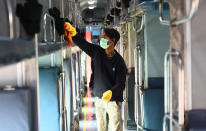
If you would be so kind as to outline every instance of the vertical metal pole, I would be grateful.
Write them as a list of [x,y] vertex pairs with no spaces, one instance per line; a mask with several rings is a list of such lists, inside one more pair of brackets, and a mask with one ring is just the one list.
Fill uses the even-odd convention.
[[141,118],[141,126],[143,126],[144,119],[143,106],[143,93],[141,89],[143,85],[142,80],[142,63],[141,48],[139,44],[138,49],[138,59],[139,63],[138,61],[139,67],[139,79],[138,83],[139,89],[140,102],[140,106]]
[[44,14],[43,29],[43,35],[44,33],[43,37],[44,35],[43,40],[45,42],[47,42],[46,35],[46,14]]
[[124,91],[124,128],[125,130],[127,126],[128,114],[128,74],[126,77],[126,86],[125,84],[126,87]]
[[138,94],[137,96],[138,90],[138,82],[137,78],[138,80],[137,75],[137,52],[136,54],[137,50],[137,46],[134,50],[134,57],[135,71],[135,94],[134,92],[135,96],[135,101],[134,99],[135,105],[135,113],[134,111],[135,115],[135,122],[138,123],[138,114],[137,112],[138,108],[137,110],[138,106],[137,102],[138,100]]
[[[63,112],[63,119],[64,127],[64,131],[67,131],[68,130],[67,119],[67,115],[66,100],[67,95],[66,90],[66,83],[64,71],[64,54],[63,49],[64,37],[62,34],[61,39],[61,62],[62,74],[61,72],[62,76],[62,93],[63,99],[62,97],[63,105],[62,103],[63,107],[63,110],[62,108]],[[64,18],[64,1],[62,0],[60,0],[60,5],[61,17]],[[55,36],[54,37],[55,39]]]
[[62,91],[63,93],[62,88],[62,74],[60,73],[58,80],[58,87],[59,91],[58,89],[59,93],[59,110],[60,116],[59,120],[60,124],[60,131],[63,131],[63,118],[61,117],[63,117],[62,113],[63,115],[62,108]]
[[164,102],[165,100],[164,104],[165,108],[164,106],[164,112],[166,115],[169,111],[168,106],[168,83],[169,85],[168,76],[168,63],[169,55],[169,51],[167,51],[165,55],[164,62]]
[[[192,50],[191,47],[192,49],[191,38],[192,38],[191,33],[191,21],[190,21],[186,23],[186,42],[187,46],[186,44],[187,49],[186,49],[187,51],[186,56],[186,60],[187,60],[185,64],[186,68],[185,75],[185,82],[186,80],[185,85],[186,89],[185,92],[186,93],[185,96],[186,98],[185,99],[187,103],[185,103],[185,109],[187,110],[191,110],[192,108],[192,69],[191,65],[192,61],[191,59],[192,53],[191,54]],[[190,10],[191,2],[186,2],[186,8],[187,14]]]
[[[79,81],[80,89],[81,89],[81,83],[82,79],[81,72],[82,74],[81,67],[81,51],[79,51],[78,55],[79,53],[78,57],[79,55],[79,68],[78,66],[79,72]],[[81,90],[80,90],[80,94],[81,94]],[[81,96],[80,95],[80,97],[81,97]]]
[[76,87],[75,85],[76,89],[76,101],[77,113],[78,111],[78,104],[79,92],[79,88],[78,83],[79,85],[78,80],[78,75],[79,77],[78,72],[78,60],[77,62],[78,56],[78,52],[76,52],[75,57],[76,55],[75,66],[75,79],[76,83],[75,81],[76,85],[75,83]]
[[10,39],[13,39],[14,37],[14,26],[13,15],[12,8],[10,0],[5,0],[6,2],[7,7],[8,11],[9,23],[9,33]]
[[63,71],[62,76],[62,80],[63,94],[63,109],[64,123],[64,131],[67,131],[68,130],[67,121],[67,114],[66,101],[66,83],[65,78],[65,74]]
[[70,103],[71,104],[70,109],[71,107],[70,112],[70,125],[71,131],[75,130],[74,129],[74,112],[73,97],[73,82],[72,67],[72,53],[71,48],[67,49],[69,50],[69,54],[70,66],[70,93],[71,91],[70,100],[71,100]]
[[36,114],[37,114],[36,118],[37,124],[36,122],[36,127],[34,129],[38,131],[40,131],[40,107],[39,92],[39,70],[38,55],[38,37],[36,33],[35,35],[35,41],[34,39],[35,43],[35,51],[36,65],[36,82],[37,80],[36,87]]
[[[169,70],[169,60],[170,56],[169,51],[167,51],[164,58],[164,113],[166,116],[169,112],[169,107],[168,109],[169,104],[168,106],[169,101],[168,97],[169,93],[169,72],[168,74]],[[163,131],[167,131],[167,124],[166,119],[167,121],[166,117],[164,117],[163,126]]]
[[179,107],[178,111],[179,109],[178,118],[178,123],[180,126],[180,127],[184,125],[184,115],[185,107],[184,109],[185,105],[185,94],[184,81],[184,77],[183,62],[179,52],[176,52],[176,56],[178,57],[178,77],[179,75],[178,79],[179,77],[178,83],[179,81],[178,86],[178,109]]
[[[173,99],[172,95],[173,97],[173,92],[172,77],[172,66],[174,65],[171,65],[172,61],[172,60],[173,59],[169,59],[169,71],[170,69],[169,73],[170,71],[169,76],[170,81],[169,79],[170,82],[168,83],[170,84],[169,89],[169,105],[170,109],[169,109],[170,123],[170,131],[173,131],[173,126],[172,122],[173,114],[173,104],[172,99],[173,101],[172,97]],[[170,58],[171,58],[172,53],[171,55],[170,53]]]

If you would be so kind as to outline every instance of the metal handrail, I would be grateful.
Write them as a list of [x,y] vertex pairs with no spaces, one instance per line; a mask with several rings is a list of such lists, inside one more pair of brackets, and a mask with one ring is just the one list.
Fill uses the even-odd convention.
[[62,77],[62,84],[63,94],[62,92],[63,96],[63,112],[64,120],[63,118],[64,122],[64,130],[67,131],[68,127],[67,126],[67,113],[66,100],[66,84],[65,73],[63,72],[61,73]]
[[76,83],[75,81],[76,85],[75,83],[76,89],[76,100],[78,104],[80,96],[79,91],[79,89],[78,86],[79,88],[78,83],[79,85],[77,78],[78,80],[78,74],[79,72],[78,67],[78,63],[77,59],[79,59],[78,56],[78,52],[76,52],[75,55],[76,58],[75,63],[75,79]]
[[[133,30],[137,32],[138,34],[141,30],[142,31],[143,28],[145,23],[144,18],[145,15],[142,15],[141,25],[140,26],[138,30],[136,26],[136,21],[135,24],[133,26]],[[135,17],[135,19],[136,19],[136,18]]]
[[[167,72],[172,71],[172,69],[170,66],[170,60],[172,60],[171,57],[174,56],[178,58],[178,74],[180,79],[178,85],[178,112],[178,126],[176,127],[183,127],[184,123],[184,95],[185,97],[184,90],[184,77],[183,66],[183,62],[180,53],[177,51],[167,51],[165,55],[164,64],[165,86],[164,94],[165,104],[165,108],[164,110],[165,116],[169,114],[170,124],[170,131],[174,131],[173,130],[172,124],[174,123],[173,117],[173,113],[172,104],[173,106],[172,99],[173,101],[172,94],[172,89],[173,91],[172,84],[172,78],[171,73],[169,73]],[[166,121],[164,118],[163,125],[163,131],[166,131]]]
[[181,19],[173,21],[172,24],[173,25],[177,25],[185,23],[192,19],[192,18],[197,11],[198,9],[199,4],[199,0],[193,0],[191,9],[189,14],[187,14],[189,15]]
[[124,105],[123,103],[124,107],[124,120],[123,123],[125,129],[127,125],[128,115],[128,81],[129,75],[126,75],[126,83],[125,88],[123,94],[123,99]]
[[165,108],[164,106],[164,112],[165,114],[169,113],[169,109],[167,105],[168,105],[169,101],[168,103],[168,97],[167,99],[169,92],[168,93],[169,89],[168,91],[169,84],[168,75],[169,73],[168,72],[169,58],[170,54],[168,50],[165,54],[164,61],[164,88],[165,86],[164,93],[164,98],[165,102],[164,100],[165,105],[164,103]]
[[141,50],[141,46],[139,45],[137,46],[138,50],[139,57],[138,58],[139,63],[138,61],[139,65],[138,68],[139,66],[139,71],[138,75],[139,73],[139,78],[138,85],[141,90],[143,88],[143,84],[142,80],[143,82],[142,73],[143,75],[142,70],[142,59]]
[[143,81],[142,74],[142,61],[141,50],[141,46],[140,45],[136,47],[138,47],[138,55],[139,53],[138,57],[139,55],[138,59],[139,63],[138,61],[139,67],[139,74],[138,72],[139,77],[137,78],[139,78],[138,83],[139,94],[140,100],[140,105],[141,119],[141,127],[143,127],[144,114],[143,105],[143,91],[142,93],[143,86],[142,79]]
[[163,18],[163,6],[164,0],[159,0],[159,19],[160,23],[164,25],[168,25],[169,27],[170,23],[170,20],[167,20]]
[[167,122],[166,121],[167,119],[171,121],[172,123],[173,124],[177,127],[179,131],[182,131],[183,127],[184,126],[179,125],[178,121],[173,118],[169,117],[171,116],[167,114],[165,114],[163,120],[163,131],[167,131],[168,129],[166,125]]
[[[137,125],[137,129],[138,128],[142,130],[144,129],[143,124],[144,126],[144,112],[143,107],[144,109],[143,104],[143,94],[142,89],[143,85],[142,80],[142,61],[141,50],[141,46],[139,45],[134,49],[134,53],[135,69],[135,121]],[[139,94],[140,104],[141,120],[141,125],[140,125],[138,120],[139,118],[138,119],[139,111],[138,102],[137,98],[138,100],[138,96]],[[137,80],[137,61],[136,63],[137,57],[136,58],[137,54],[137,50],[138,52],[138,59],[139,69],[138,69],[139,71],[138,76],[139,74],[138,79],[140,80]]]
[[82,80],[81,73],[82,75],[81,64],[81,51],[79,51],[78,54],[79,59],[78,60],[79,65],[78,66],[79,72],[78,77],[79,75],[79,92],[80,94],[79,101],[81,104],[81,95],[82,89],[81,84],[82,86],[81,82]]
[[72,57],[72,53],[71,48],[67,49],[69,50],[69,66],[70,64],[69,68],[71,69],[69,72],[70,86],[70,94],[71,92],[70,97],[70,102],[71,104],[70,109],[71,107],[70,112],[70,119],[71,117],[70,122],[70,129],[71,131],[74,130],[74,107],[73,96],[74,98],[73,93],[73,82],[74,84],[73,80],[72,67],[73,69],[72,60],[73,62]]
[[56,42],[55,32],[56,32],[55,26],[55,22],[54,18],[47,13],[45,13],[44,16],[43,28],[44,36],[44,40],[42,41],[47,42],[46,33],[46,25],[47,23],[46,18],[48,17],[52,20],[53,24],[52,22],[53,26],[53,42]]
[[66,83],[65,76],[64,72],[61,72],[59,75],[59,81],[58,79],[59,87],[58,86],[59,94],[59,106],[60,120],[59,118],[60,124],[60,131],[67,131],[68,128],[67,123],[67,115],[66,100]]
[[14,22],[13,19],[14,21],[13,16],[14,16],[13,13],[11,4],[10,0],[5,0],[6,2],[8,13],[9,27],[9,37],[10,39],[14,39]]
[[62,76],[60,73],[58,80],[58,87],[59,97],[58,101],[59,99],[59,112],[60,116],[59,120],[60,126],[60,131],[62,131],[63,124],[62,126],[63,123],[63,121],[62,114],[63,114],[62,107],[62,92],[63,94],[62,87]]
[[138,88],[138,84],[136,83],[138,83],[137,78],[137,52],[136,54],[137,50],[137,46],[134,50],[134,56],[135,70],[135,93],[134,91],[135,95],[134,93],[135,97],[135,101],[134,99],[135,105],[135,113],[134,111],[135,115],[135,122],[138,123],[138,112],[137,107],[138,109],[138,103],[137,98],[138,100],[138,93],[137,95],[138,90],[137,86]]

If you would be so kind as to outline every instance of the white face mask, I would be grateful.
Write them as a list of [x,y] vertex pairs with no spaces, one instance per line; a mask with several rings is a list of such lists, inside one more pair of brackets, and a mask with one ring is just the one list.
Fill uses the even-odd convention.
[[108,48],[110,46],[107,44],[108,40],[107,39],[101,38],[100,41],[100,47],[102,47],[104,49]]

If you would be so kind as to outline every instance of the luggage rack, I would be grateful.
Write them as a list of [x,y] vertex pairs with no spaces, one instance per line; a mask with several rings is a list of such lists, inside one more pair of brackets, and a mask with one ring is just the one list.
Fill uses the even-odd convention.
[[[40,56],[47,55],[53,53],[62,49],[63,48],[67,48],[67,45],[65,41],[61,42],[56,42],[55,37],[55,28],[54,26],[53,35],[53,40],[52,42],[48,42],[44,34],[44,41],[41,43],[36,42],[38,41],[32,40],[28,40],[20,38],[14,38],[14,23],[13,19],[14,15],[12,10],[10,1],[8,0],[6,0],[7,10],[8,10],[9,28],[9,37],[0,37],[0,67],[5,66],[12,64],[13,64],[29,59],[36,57],[35,44],[39,45],[38,46],[39,57]],[[46,12],[45,19],[47,15],[48,17],[48,15]]]
[[21,60],[30,58],[35,56],[35,46],[34,41],[25,40],[18,38],[14,38],[14,23],[13,19],[14,15],[12,9],[11,4],[9,0],[6,0],[6,4],[8,13],[9,29],[9,37],[0,37],[0,66],[4,66],[6,65],[15,63],[21,61]]
[[[0,67],[3,66],[4,66],[17,63],[24,60],[34,58],[35,56],[35,44],[34,40],[30,41],[31,40],[15,39],[14,40],[8,39],[0,39]],[[39,43],[38,46],[38,52],[39,56],[50,55],[48,54],[54,53],[62,49],[62,48],[65,49],[67,48],[67,43],[65,42],[58,42],[52,43],[52,44],[48,42],[49,43]]]

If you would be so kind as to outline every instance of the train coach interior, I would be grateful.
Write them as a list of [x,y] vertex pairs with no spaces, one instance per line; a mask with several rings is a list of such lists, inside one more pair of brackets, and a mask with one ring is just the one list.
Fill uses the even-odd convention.
[[[127,67],[127,73],[122,105],[121,106],[122,131],[206,131],[206,90],[205,86],[206,74],[206,63],[205,59],[206,53],[204,49],[206,49],[206,30],[204,12],[206,9],[206,0],[38,0],[0,0],[1,13],[0,26],[0,130],[5,131],[97,131],[97,122],[95,112],[95,102],[96,98],[93,94],[91,89],[93,76],[92,70],[93,66],[92,59],[83,51],[70,39],[65,37],[64,22],[69,22],[76,28],[83,38],[91,44],[99,45],[99,40],[103,33],[105,28],[115,28],[120,34],[120,39],[115,49],[123,58]],[[113,131],[110,125],[108,130]]]

